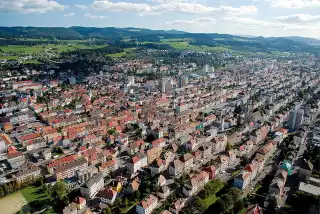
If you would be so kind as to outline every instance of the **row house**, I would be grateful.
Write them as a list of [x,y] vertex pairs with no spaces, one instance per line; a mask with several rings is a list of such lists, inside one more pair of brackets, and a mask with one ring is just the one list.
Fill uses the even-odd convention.
[[85,168],[88,167],[88,163],[84,158],[80,158],[80,159],[74,161],[56,168],[54,174],[56,179],[58,180],[62,179],[69,178],[76,176],[76,173],[77,171]]
[[200,173],[195,176],[192,177],[188,182],[189,183],[184,184],[184,186],[182,192],[188,197],[195,195],[198,192],[202,189],[203,189],[204,185],[209,182],[209,174],[205,171],[201,171]]

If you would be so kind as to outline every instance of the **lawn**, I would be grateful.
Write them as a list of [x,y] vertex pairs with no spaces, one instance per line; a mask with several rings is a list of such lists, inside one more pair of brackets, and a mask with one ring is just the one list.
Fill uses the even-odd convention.
[[19,211],[23,206],[27,204],[27,202],[23,195],[22,196],[21,192],[17,192],[0,199],[1,214],[13,214]]
[[203,200],[204,203],[206,207],[207,208],[213,204],[214,203],[215,203],[218,198],[217,199],[216,195],[211,195],[211,196],[204,199]]
[[[21,192],[24,197],[27,201],[29,206],[33,209],[36,210],[40,210],[46,207],[47,206],[52,204],[51,199],[47,194],[47,193],[43,191],[40,187],[33,186],[29,186],[21,190]],[[53,213],[55,212],[50,212]]]

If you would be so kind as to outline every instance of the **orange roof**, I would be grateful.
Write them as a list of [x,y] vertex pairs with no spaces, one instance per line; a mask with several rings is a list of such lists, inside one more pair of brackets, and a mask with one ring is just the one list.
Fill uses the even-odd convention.
[[78,156],[77,158],[77,155],[71,155],[55,160],[51,161],[48,165],[48,167],[52,168],[53,167],[57,167],[71,162],[77,160]]

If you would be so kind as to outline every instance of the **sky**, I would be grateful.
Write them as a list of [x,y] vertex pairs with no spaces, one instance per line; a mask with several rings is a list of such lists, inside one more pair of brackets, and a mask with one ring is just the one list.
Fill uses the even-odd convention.
[[191,32],[212,33],[222,33],[238,35],[242,35],[263,36],[267,37],[276,36],[300,36],[316,38],[320,38],[320,0],[0,0],[0,26],[31,26],[54,27],[86,26],[95,27],[132,27],[168,30],[173,29]]

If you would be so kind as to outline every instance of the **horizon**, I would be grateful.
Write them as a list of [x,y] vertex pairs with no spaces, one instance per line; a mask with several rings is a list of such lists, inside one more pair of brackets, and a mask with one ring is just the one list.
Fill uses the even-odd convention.
[[159,31],[177,31],[185,33],[196,34],[211,34],[230,35],[239,37],[250,38],[262,37],[265,38],[284,38],[297,37],[309,39],[313,39],[320,40],[320,37],[310,37],[291,35],[293,36],[273,36],[253,35],[249,35],[231,34],[227,33],[209,32],[190,32],[182,30],[174,29],[167,29],[169,30],[159,29],[145,28],[128,26],[128,27],[105,26],[104,27],[86,26],[80,26],[82,25],[76,26],[71,26],[67,27],[57,26],[20,26],[16,25],[18,26],[0,26],[1,27],[16,28],[20,27],[25,28],[31,27],[29,28],[71,28],[75,27],[90,28],[95,28],[100,29],[107,28],[126,29],[130,28],[146,30]]
[[320,1],[307,0],[222,0],[218,2],[203,0],[66,0],[2,0],[0,3],[0,25],[5,27],[18,26],[24,27],[28,26],[49,27],[69,27],[73,26],[94,27],[109,27],[125,28],[131,26],[135,28],[141,28],[157,30],[168,30],[172,29],[194,33],[213,33],[237,35],[247,35],[269,37],[282,37],[295,36],[313,38],[320,34],[320,17],[317,10],[320,8]]

